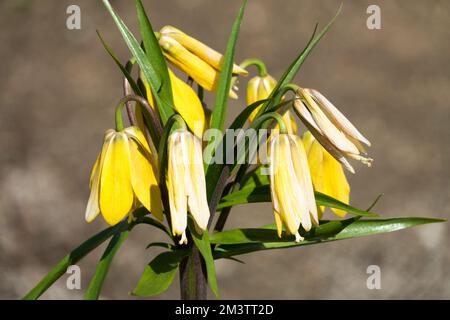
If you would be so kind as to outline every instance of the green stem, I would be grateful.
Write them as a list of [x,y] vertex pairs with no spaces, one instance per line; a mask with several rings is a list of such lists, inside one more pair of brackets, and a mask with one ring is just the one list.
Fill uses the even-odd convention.
[[254,120],[251,125],[250,128],[256,129],[260,128],[265,121],[272,119],[278,122],[279,128],[281,134],[285,134],[287,133],[287,129],[283,119],[281,115],[275,112],[270,112],[262,115],[255,119]]
[[180,264],[179,274],[180,276],[180,298],[183,300],[207,300],[207,280],[205,263],[197,247],[193,245],[190,255],[183,259]]
[[245,60],[240,64],[240,67],[247,69],[248,67],[253,65],[257,67],[258,68],[259,76],[262,77],[266,77],[267,75],[267,69],[265,65],[262,60],[254,58],[250,58]]

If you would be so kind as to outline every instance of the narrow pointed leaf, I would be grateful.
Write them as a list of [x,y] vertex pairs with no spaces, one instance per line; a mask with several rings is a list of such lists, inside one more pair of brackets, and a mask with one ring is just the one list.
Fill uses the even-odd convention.
[[123,37],[129,49],[132,53],[149,83],[152,92],[157,104],[161,119],[164,125],[167,120],[174,112],[171,106],[173,105],[171,102],[159,95],[159,91],[161,87],[161,79],[152,65],[147,56],[140,46],[138,42],[131,32],[111,6],[108,0],[103,0],[104,5],[111,15]]
[[326,222],[319,226],[304,234],[305,240],[298,243],[294,241],[291,236],[286,239],[278,238],[274,225],[265,228],[257,229],[236,229],[222,232],[211,235],[211,243],[221,244],[214,250],[214,258],[228,258],[233,256],[257,251],[266,250],[288,248],[353,238],[385,233],[391,232],[420,225],[441,222],[446,220],[439,219],[416,217],[410,217],[408,218],[378,219],[365,220],[354,218],[343,220],[337,220]]
[[[149,19],[146,13],[141,0],[135,0],[135,3],[137,11],[140,32],[142,37],[145,50],[148,59],[161,79],[161,86],[159,92],[162,99],[167,101],[173,106],[173,100],[171,84],[168,71],[167,64],[155,35]],[[164,119],[165,122],[168,119]]]
[[217,89],[214,107],[211,118],[211,128],[223,130],[227,108],[227,102],[231,84],[233,64],[234,64],[234,56],[237,39],[247,0],[244,0],[232,28],[231,35],[230,35],[225,53],[223,57],[223,61],[221,67]]
[[99,32],[97,30],[97,34],[104,48],[108,53],[122,72],[128,81],[135,94],[142,96],[144,96],[143,95],[139,87],[127,69],[120,61],[117,57],[117,56],[114,52],[108,45]]
[[[232,206],[249,203],[267,202],[271,202],[270,188],[270,184],[257,185],[256,184],[247,186],[240,190],[232,193],[222,198],[216,209],[221,209]],[[353,207],[322,193],[315,191],[315,197],[317,205],[344,210],[352,214],[360,216],[377,216],[377,214]]]

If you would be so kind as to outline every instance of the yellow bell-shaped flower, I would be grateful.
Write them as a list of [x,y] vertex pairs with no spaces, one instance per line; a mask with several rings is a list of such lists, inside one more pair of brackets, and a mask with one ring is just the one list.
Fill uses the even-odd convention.
[[203,164],[201,140],[196,137],[185,129],[174,131],[169,137],[168,142],[168,166],[166,180],[169,200],[172,228],[173,235],[181,236],[180,244],[188,242],[185,233],[187,225],[187,211],[189,210],[193,218],[198,229],[203,230],[207,229],[208,222],[210,215],[206,194],[206,185]]
[[[247,106],[248,106],[257,101],[265,99],[269,97],[272,91],[276,86],[277,82],[273,77],[268,74],[264,76],[256,76],[249,80],[247,87]],[[290,110],[287,110],[283,115],[283,119],[289,133],[297,133],[297,128],[295,119]],[[250,114],[249,119],[250,123],[254,120],[261,107],[260,105]],[[274,128],[278,130],[278,125]]]
[[[173,94],[174,108],[182,117],[188,126],[194,133],[197,137],[201,138],[205,129],[205,113],[201,102],[197,95],[191,87],[179,78],[169,69],[169,74]],[[154,102],[149,84],[145,79],[141,72],[141,77],[143,80],[146,90],[147,98],[151,106],[154,108]]]
[[[212,92],[216,89],[222,62],[222,55],[216,51],[172,26],[165,26],[160,31],[159,43],[165,56],[171,63],[191,77],[205,89]],[[233,74],[238,75],[246,75],[247,71],[235,64],[233,66]],[[230,97],[237,98],[237,94],[230,88]]]
[[85,214],[86,221],[91,222],[101,212],[106,222],[111,225],[117,224],[134,208],[136,203],[140,203],[161,221],[163,220],[163,212],[160,192],[157,181],[157,170],[154,157],[142,132],[136,127],[129,127],[120,132],[110,129],[105,134],[102,150],[95,163],[92,171],[90,185],[91,190]]
[[[302,139],[307,155],[311,176],[314,188],[317,191],[332,197],[344,203],[349,204],[350,187],[341,164],[321,146],[321,144],[313,137],[312,133],[308,131],[303,134]],[[345,217],[346,212],[343,210],[333,208],[331,209],[338,217]],[[319,213],[319,218],[322,216],[325,208],[321,205],[318,209]]]
[[270,180],[271,194],[276,226],[279,236],[281,236],[284,224],[287,233],[295,236],[297,242],[303,240],[298,231],[300,224],[305,231],[309,231],[313,224],[318,225],[319,223],[311,178],[305,151],[302,142],[298,136],[291,134],[275,134],[270,143]]

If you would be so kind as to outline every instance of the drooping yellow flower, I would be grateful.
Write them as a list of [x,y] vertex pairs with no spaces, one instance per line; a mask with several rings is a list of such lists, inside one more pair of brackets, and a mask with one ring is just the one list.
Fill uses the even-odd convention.
[[[303,134],[302,139],[306,152],[313,185],[315,190],[332,197],[349,205],[350,188],[342,167],[340,163],[322,147],[318,141],[313,137],[312,133],[308,131]],[[346,212],[343,210],[333,208],[331,209],[338,217],[345,217]],[[319,208],[319,218],[322,216],[325,208],[321,205]]]
[[[159,43],[166,58],[175,66],[190,76],[205,89],[212,92],[216,89],[223,56],[216,51],[172,26],[165,26],[160,31]],[[246,75],[247,71],[235,64],[233,66],[233,74],[238,75]],[[230,88],[230,97],[237,98],[237,94]]]
[[142,132],[136,127],[129,127],[120,132],[110,129],[105,134],[102,150],[95,163],[92,171],[90,185],[91,190],[85,214],[86,222],[92,222],[100,212],[108,224],[114,225],[121,221],[132,209],[136,202],[141,204],[160,220],[163,221],[163,214],[160,191],[157,182],[157,171],[152,153]]
[[[249,80],[247,87],[247,106],[257,101],[265,99],[269,97],[272,91],[276,86],[277,82],[273,77],[268,74],[264,76],[256,76]],[[283,119],[287,128],[288,133],[297,133],[297,128],[295,120],[290,110],[287,110],[283,115]],[[260,105],[250,114],[249,119],[250,123],[254,120],[261,107]],[[277,129],[278,125],[274,128]]]
[[295,236],[297,241],[304,240],[299,234],[298,230],[301,225],[305,231],[309,231],[313,225],[319,224],[311,177],[305,152],[302,142],[298,136],[291,134],[275,134],[270,145],[270,182],[272,201],[274,211],[275,221],[277,227],[278,235],[281,236],[283,225],[284,225],[287,233]]
[[[202,104],[197,95],[191,87],[179,78],[169,69],[169,75],[171,82],[175,110],[180,114],[188,126],[194,133],[198,137],[202,137],[205,127],[205,113]],[[141,74],[146,90],[148,100],[151,106],[154,108],[154,102],[149,84],[145,79],[143,75]]]
[[187,130],[184,129],[173,132],[169,137],[168,142],[168,153],[167,186],[170,208],[172,228],[173,235],[181,236],[180,244],[186,244],[187,240],[185,232],[187,225],[187,210],[189,210],[199,230],[206,230],[210,214],[206,194],[206,185],[203,164],[201,141]]
[[354,174],[354,170],[346,158],[351,158],[360,161],[370,167],[373,160],[365,156],[365,150],[362,144],[370,146],[370,143],[353,125],[332,103],[316,90],[299,88],[298,93],[301,99],[294,100],[294,107],[300,115],[301,120],[325,149],[347,169]]

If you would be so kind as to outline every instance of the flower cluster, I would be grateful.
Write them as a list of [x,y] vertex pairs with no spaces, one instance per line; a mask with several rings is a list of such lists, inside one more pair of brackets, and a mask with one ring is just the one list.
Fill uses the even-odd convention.
[[[174,128],[169,128],[166,149],[159,149],[165,154],[157,154],[156,147],[157,143],[149,138],[145,121],[141,119],[135,126],[123,128],[120,109],[116,113],[116,130],[108,130],[105,135],[103,147],[93,168],[91,180],[91,193],[86,211],[86,220],[90,223],[100,212],[108,224],[115,225],[141,205],[161,221],[168,217],[173,235],[179,238],[180,245],[189,242],[186,233],[189,213],[195,223],[196,228],[200,233],[207,229],[213,212],[209,209],[202,151],[202,136],[209,126],[203,102],[191,86],[176,76],[172,70],[168,69],[173,101],[172,107],[177,116]],[[342,167],[355,172],[348,159],[356,159],[370,166],[372,160],[366,156],[363,144],[370,146],[369,142],[331,102],[316,90],[304,88],[291,84],[290,88],[295,96],[289,104],[286,90],[281,98],[285,102],[283,108],[266,110],[263,102],[248,115],[249,124],[263,123],[270,118],[275,121],[272,134],[267,141],[269,145],[269,167],[271,195],[276,227],[280,238],[283,233],[294,235],[297,242],[303,239],[300,233],[318,225],[325,208],[316,205],[315,191],[321,192],[345,203],[349,202],[350,189]],[[186,74],[201,87],[208,91],[216,90],[223,56],[200,41],[171,26],[165,26],[156,35],[162,54],[171,66]],[[232,73],[234,77],[247,75],[249,66],[256,65],[260,73],[247,82],[247,106],[272,98],[274,90],[278,89],[277,82],[267,71],[264,63],[255,59],[248,59],[240,65],[232,65]],[[145,88],[146,98],[156,116],[160,112],[148,80],[140,71],[140,80]],[[308,130],[299,135],[295,113]],[[339,209],[332,209],[337,216],[344,217],[346,212]],[[238,98],[232,86],[229,93],[229,97]],[[162,192],[167,192],[167,206],[163,202]],[[159,161],[166,155],[166,163]]]

